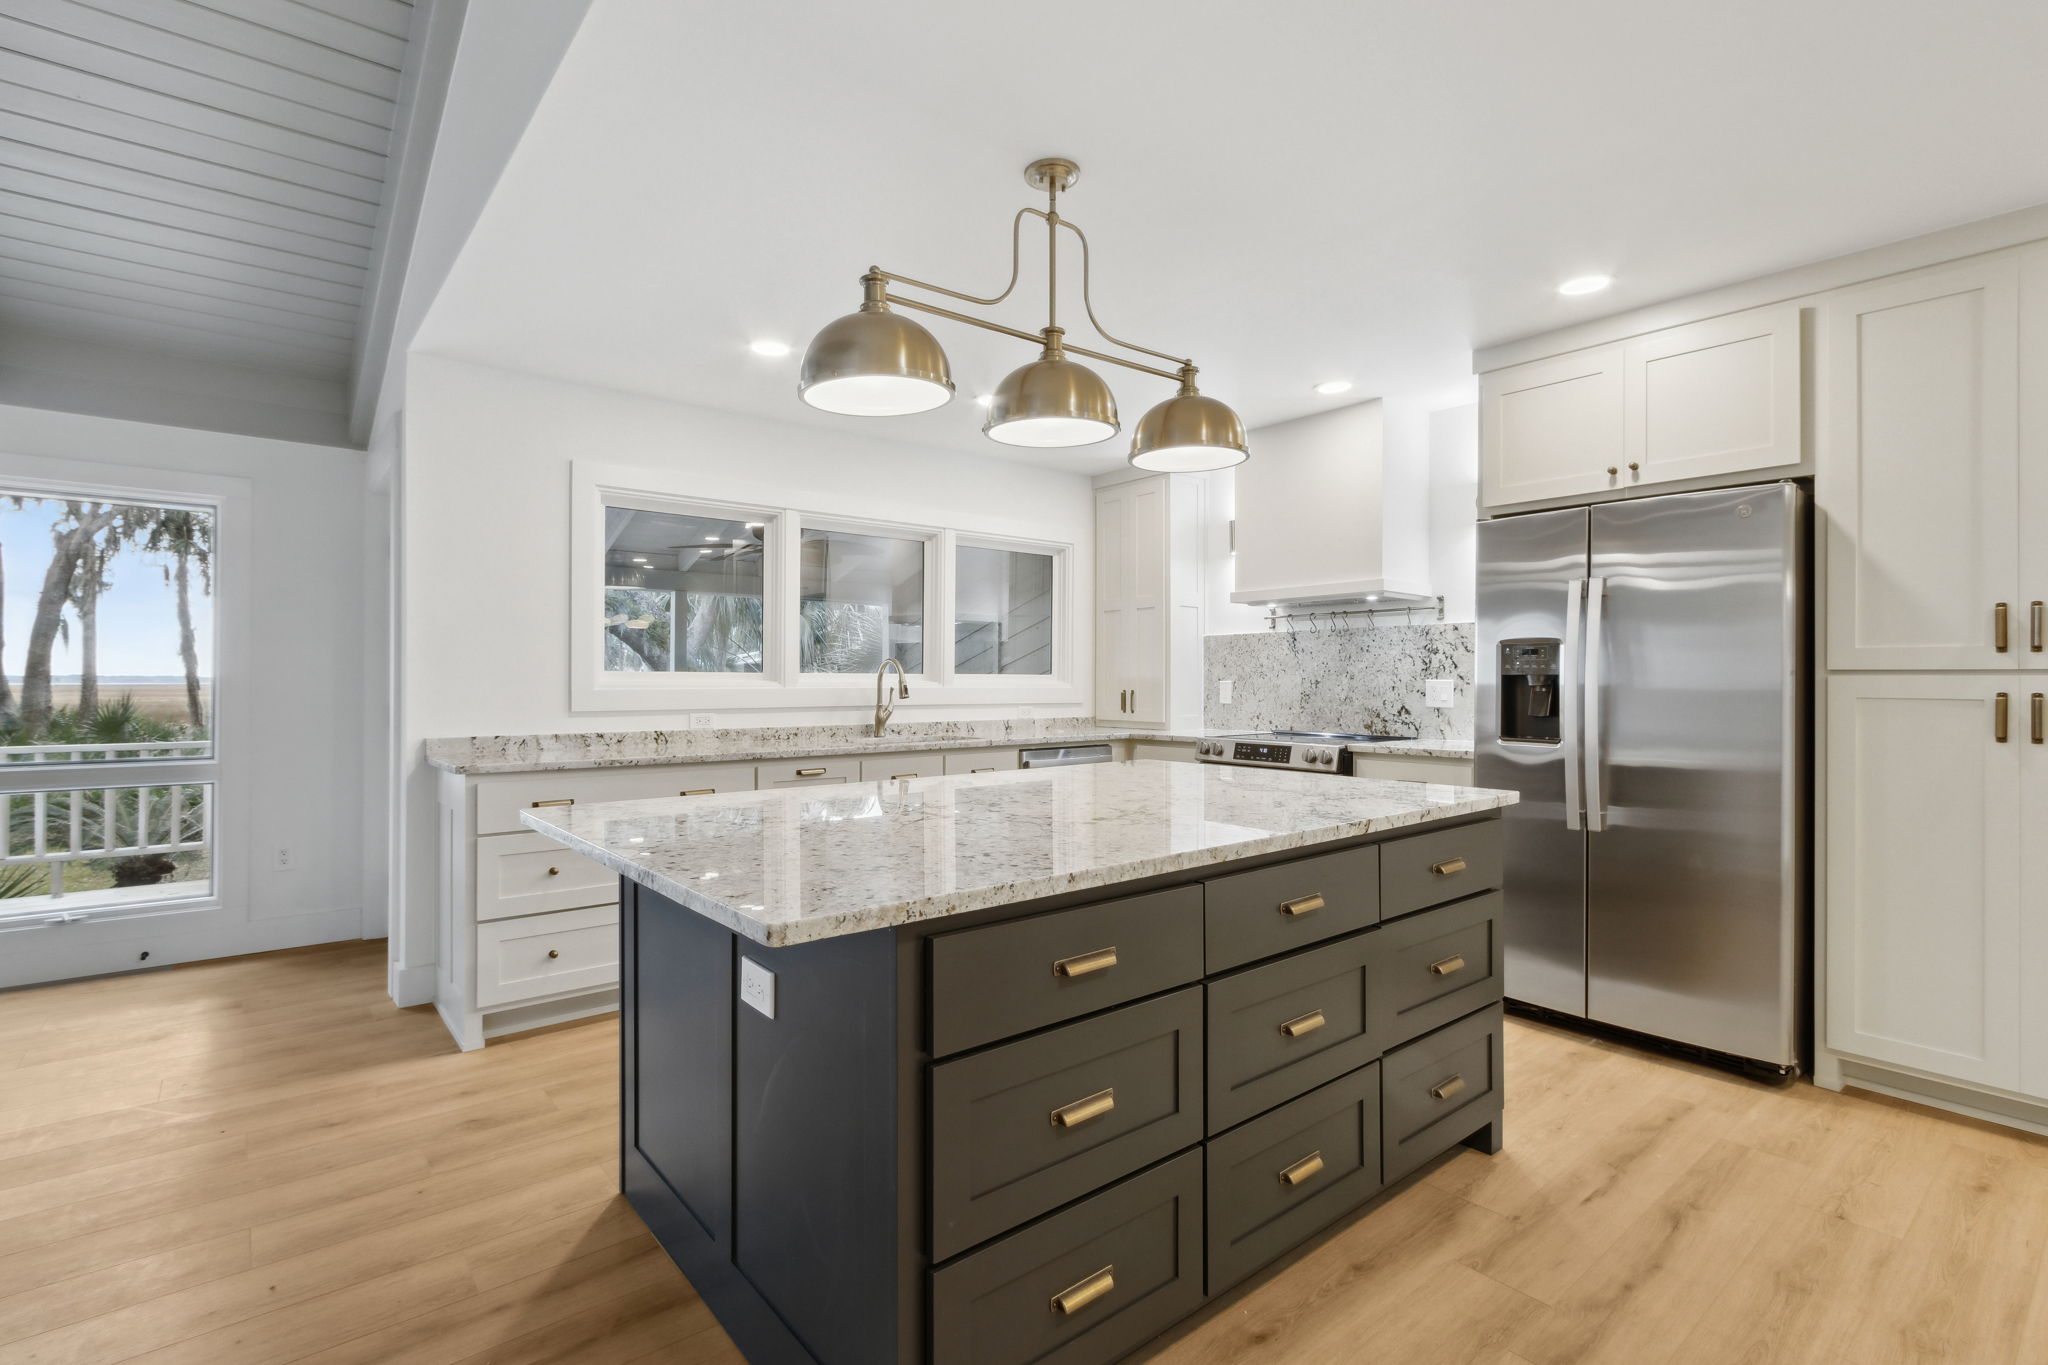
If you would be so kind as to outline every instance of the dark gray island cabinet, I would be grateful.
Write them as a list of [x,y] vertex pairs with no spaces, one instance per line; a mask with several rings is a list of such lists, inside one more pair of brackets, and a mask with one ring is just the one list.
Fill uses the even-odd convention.
[[[1134,762],[1113,768],[1179,770],[1114,778],[1098,767],[885,783],[822,797],[780,792],[534,814],[531,825],[621,870],[623,1191],[750,1361],[872,1365],[1071,1365],[1116,1360],[1460,1143],[1492,1153],[1501,1147],[1501,806],[1512,794],[1298,774]],[[1199,814],[1175,829],[1173,809],[1155,810],[1150,832],[1118,818],[1154,788]],[[1300,801],[1251,821],[1276,795]]]

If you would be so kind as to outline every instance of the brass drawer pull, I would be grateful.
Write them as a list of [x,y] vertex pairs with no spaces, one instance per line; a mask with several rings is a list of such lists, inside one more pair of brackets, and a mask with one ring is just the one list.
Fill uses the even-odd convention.
[[1291,916],[1304,915],[1324,908],[1325,900],[1321,894],[1315,893],[1306,896],[1282,902],[1278,908],[1284,914]]
[[1461,971],[1467,966],[1467,959],[1462,955],[1455,954],[1430,964],[1428,969],[1431,974],[1445,976]]
[[2038,600],[2030,603],[2030,651],[2035,652],[2043,652],[2044,646],[2048,646],[2048,604]]
[[1057,960],[1052,965],[1052,972],[1056,977],[1075,978],[1110,969],[1119,964],[1117,947],[1111,946],[1106,948]]
[[1102,1268],[1066,1289],[1052,1296],[1050,1302],[1051,1311],[1056,1315],[1070,1315],[1080,1311],[1110,1293],[1115,1287],[1113,1264]]
[[559,866],[549,866],[546,871],[546,875],[551,877],[558,876],[560,872]]
[[1299,1038],[1324,1026],[1327,1020],[1322,1010],[1318,1009],[1278,1025],[1280,1032],[1285,1036],[1291,1038]]
[[1301,1185],[1321,1172],[1325,1168],[1323,1159],[1318,1149],[1279,1172],[1279,1179],[1284,1185],[1293,1186]]
[[690,789],[679,792],[679,796],[688,797],[707,795],[716,793],[717,788],[703,788],[699,789]]
[[1995,650],[2000,653],[2009,652],[2009,608],[2006,602],[1995,603],[1994,619]]
[[815,777],[825,775],[828,770],[824,767],[814,767],[810,768],[800,768],[794,771],[797,777]]
[[974,768],[969,771],[976,774],[993,772],[999,770],[993,767],[984,767],[980,768]]
[[2008,743],[2010,698],[2009,693],[2001,691],[1995,694],[1994,715],[1995,740],[1999,743]]
[[560,955],[559,949],[549,949],[547,955],[548,959],[558,959]]
[[1112,1087],[1051,1111],[1049,1116],[1052,1127],[1073,1128],[1108,1114],[1115,1109],[1115,1093]]
[[1468,865],[1466,860],[1461,857],[1455,857],[1435,863],[1430,866],[1430,871],[1433,875],[1442,876],[1454,875],[1465,871]]
[[575,805],[575,798],[559,798],[547,800],[538,800],[530,802],[531,808],[563,807]]
[[1429,1093],[1431,1097],[1440,1101],[1448,1099],[1467,1088],[1467,1083],[1461,1074],[1455,1074],[1430,1088]]
[[2048,698],[2038,692],[2031,695],[2031,743],[2042,744],[2048,740],[2048,714],[2044,714],[2044,710],[2048,710]]
[[922,776],[919,773],[911,773],[893,774],[889,780],[896,781],[908,780]]

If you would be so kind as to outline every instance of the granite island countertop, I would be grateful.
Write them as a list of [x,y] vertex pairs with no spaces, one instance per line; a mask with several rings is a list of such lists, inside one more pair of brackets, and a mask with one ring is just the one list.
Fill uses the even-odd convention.
[[1057,768],[522,810],[522,824],[759,943],[779,946],[890,927],[1496,810],[1519,800],[1514,792],[1231,766],[1138,760]]

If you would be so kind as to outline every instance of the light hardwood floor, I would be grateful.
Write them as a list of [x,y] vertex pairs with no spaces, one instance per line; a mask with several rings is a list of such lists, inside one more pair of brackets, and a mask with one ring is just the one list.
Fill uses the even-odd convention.
[[[456,1053],[431,1011],[393,1011],[383,993],[383,945],[360,943],[0,995],[0,1364],[97,1365],[134,1361],[227,1365],[506,1365],[553,1361],[727,1365],[739,1356],[615,1191],[615,1021],[601,1020]],[[1382,1205],[1216,1305],[1144,1356],[1157,1365],[1374,1361],[1374,1365],[1940,1361],[1968,1365],[2048,1361],[2048,1142],[1875,1097],[1773,1089],[1517,1021],[1509,1026],[1507,1150],[1494,1159],[1462,1151]]]

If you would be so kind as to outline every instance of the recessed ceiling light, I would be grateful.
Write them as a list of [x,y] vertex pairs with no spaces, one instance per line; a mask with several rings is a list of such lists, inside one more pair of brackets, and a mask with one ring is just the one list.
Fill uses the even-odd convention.
[[769,358],[780,358],[791,354],[792,347],[787,342],[771,339],[759,339],[750,343],[749,349],[756,355]]
[[644,564],[649,562],[646,556],[632,556],[632,563]]
[[1331,379],[1313,385],[1314,391],[1318,394],[1328,396],[1345,393],[1353,387],[1352,381],[1341,379]]
[[986,408],[991,406],[993,402],[993,394],[985,393],[977,396],[973,401],[979,406]]
[[718,543],[724,538],[717,535],[708,535],[704,537],[706,542],[711,543]]
[[1611,276],[1603,274],[1594,274],[1567,279],[1557,287],[1557,292],[1568,297],[1596,293],[1609,287],[1613,281]]

